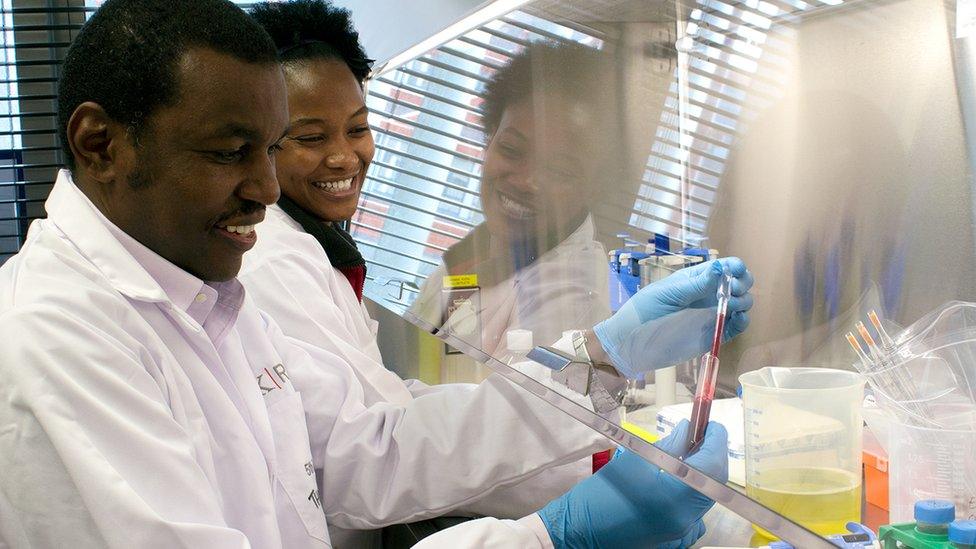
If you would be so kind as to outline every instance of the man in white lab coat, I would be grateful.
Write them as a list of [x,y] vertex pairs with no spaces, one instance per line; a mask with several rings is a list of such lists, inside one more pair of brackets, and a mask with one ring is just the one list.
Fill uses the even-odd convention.
[[[279,198],[273,159],[287,126],[285,84],[273,45],[265,33],[227,0],[108,0],[79,33],[65,59],[58,96],[60,137],[72,171],[62,170],[46,204],[48,219],[33,223],[23,250],[0,269],[0,461],[0,543],[15,547],[122,547],[293,548],[330,547],[327,520],[353,529],[426,512],[425,499],[465,484],[476,497],[491,480],[481,475],[446,479],[439,476],[445,454],[435,438],[402,437],[402,432],[438,431],[437,417],[416,413],[410,405],[364,404],[363,388],[346,362],[326,350],[290,344],[272,319],[254,306],[235,277],[267,207]],[[481,519],[443,532],[424,542],[429,547],[485,546],[538,547],[657,543],[700,535],[699,519],[712,503],[629,453],[535,513],[518,520]],[[685,461],[720,478],[726,473],[725,430],[714,424],[704,447]],[[449,457],[472,465],[483,458],[484,448],[475,446]],[[678,437],[667,442],[675,454],[683,453]]]

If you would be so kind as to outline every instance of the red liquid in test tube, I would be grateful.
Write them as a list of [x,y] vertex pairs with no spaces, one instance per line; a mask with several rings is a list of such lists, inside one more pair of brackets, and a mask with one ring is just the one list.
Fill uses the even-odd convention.
[[690,422],[691,423],[688,441],[690,454],[697,450],[703,441],[716,386],[719,363],[718,357],[725,325],[732,278],[730,274],[725,273],[720,287],[716,317],[716,324],[710,352],[702,356]]

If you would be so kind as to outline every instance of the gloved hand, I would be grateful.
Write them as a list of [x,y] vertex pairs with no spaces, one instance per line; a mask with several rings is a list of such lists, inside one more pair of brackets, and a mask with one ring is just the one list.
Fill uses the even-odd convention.
[[[626,547],[631,548],[652,547],[687,548],[705,532],[700,519],[712,505],[712,501],[631,452],[618,452],[607,465],[538,512],[556,548],[561,549]],[[722,482],[728,479],[728,450],[727,433],[722,424],[708,423],[704,442],[697,452],[685,459],[686,463]],[[688,422],[684,420],[669,436],[658,443],[658,447],[678,457],[687,450]]]
[[664,279],[644,287],[628,300],[613,316],[594,327],[594,331],[615,368],[626,376],[632,378],[646,372],[676,364],[700,355],[708,350],[714,330],[718,291],[725,269],[733,276],[723,339],[728,340],[746,329],[749,323],[747,312],[753,305],[753,296],[748,293],[754,279],[742,259],[731,257],[711,261],[678,271]]
[[658,545],[656,549],[688,549],[702,537],[707,532],[703,520],[699,519],[682,538],[674,540]]

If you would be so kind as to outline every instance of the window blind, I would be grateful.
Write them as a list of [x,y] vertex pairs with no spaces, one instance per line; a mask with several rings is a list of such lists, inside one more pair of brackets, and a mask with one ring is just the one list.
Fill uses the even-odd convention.
[[[705,235],[716,191],[726,169],[729,153],[736,134],[751,116],[747,106],[764,106],[779,95],[777,72],[786,71],[786,55],[791,38],[789,26],[773,24],[802,12],[840,4],[842,0],[824,0],[808,2],[800,0],[746,0],[738,3],[717,0],[698,0],[691,12],[685,30],[692,41],[687,65],[686,86],[679,90],[677,76],[671,87],[645,168],[630,220],[631,227],[644,231],[670,234],[695,244]],[[685,115],[684,133],[680,129],[681,110]]]
[[30,220],[44,216],[43,204],[63,160],[58,143],[56,117],[56,87],[60,63],[72,38],[93,9],[80,0],[50,1],[0,0],[0,22],[2,26],[0,84],[3,94],[0,104],[0,263],[4,262],[21,248]]

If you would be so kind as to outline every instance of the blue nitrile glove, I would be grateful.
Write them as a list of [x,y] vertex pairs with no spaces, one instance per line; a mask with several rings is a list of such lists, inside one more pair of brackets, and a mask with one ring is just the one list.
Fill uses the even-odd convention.
[[[539,513],[556,548],[561,549],[594,548],[688,547],[705,532],[701,519],[714,502],[632,453],[623,451],[592,476],[579,483],[567,493],[546,505]],[[704,442],[697,452],[685,459],[686,463],[723,483],[728,479],[728,447],[726,429],[719,423],[708,423]],[[684,421],[666,438],[656,446],[677,456],[687,448],[688,421]]]
[[707,532],[703,520],[699,519],[682,538],[659,544],[656,549],[687,549],[691,547]]
[[664,279],[644,287],[626,302],[616,314],[594,327],[594,331],[617,370],[628,377],[634,378],[646,372],[676,364],[700,355],[709,349],[714,331],[718,289],[725,269],[733,276],[724,334],[725,341],[744,331],[750,322],[747,312],[753,305],[753,296],[748,293],[754,280],[742,259],[731,257],[711,261],[678,271]]

